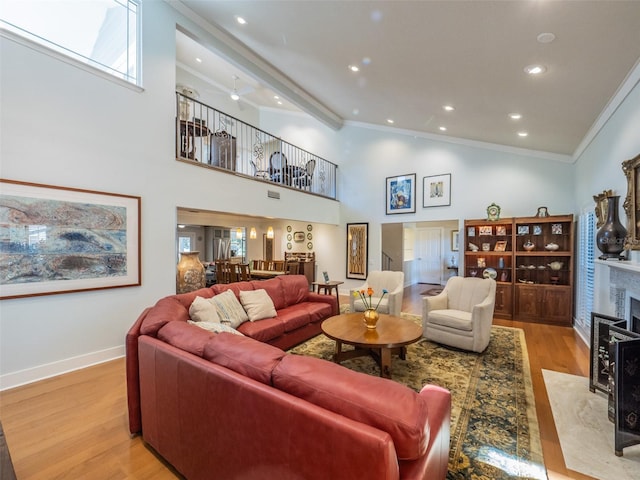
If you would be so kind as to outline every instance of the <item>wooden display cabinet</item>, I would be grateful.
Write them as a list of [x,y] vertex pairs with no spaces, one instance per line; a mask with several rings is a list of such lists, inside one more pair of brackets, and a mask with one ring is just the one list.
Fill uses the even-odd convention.
[[463,276],[470,277],[488,277],[493,278],[497,281],[496,292],[496,298],[494,316],[511,320],[513,312],[513,254],[512,250],[513,240],[513,218],[495,221],[483,220],[465,220],[464,235],[464,270]]
[[497,221],[483,220],[465,220],[464,267],[463,276],[493,277],[497,283],[496,291],[495,316],[501,318],[567,325],[571,325],[573,308],[573,215],[557,215],[559,216],[505,218]]
[[514,246],[515,304],[514,319],[567,325],[571,325],[573,309],[573,215],[560,215],[545,217],[520,217],[514,219]]

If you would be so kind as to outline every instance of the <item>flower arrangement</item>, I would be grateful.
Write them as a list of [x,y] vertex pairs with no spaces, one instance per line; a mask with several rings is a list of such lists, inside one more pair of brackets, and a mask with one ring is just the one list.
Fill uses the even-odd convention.
[[377,310],[382,299],[389,291],[385,289],[382,290],[382,294],[378,300],[378,302],[374,308],[373,305],[373,301],[372,296],[373,298],[374,290],[370,287],[368,287],[367,290],[361,289],[363,290],[355,291],[353,293],[354,297],[359,297],[363,302],[365,309],[369,310],[369,309],[377,311]]

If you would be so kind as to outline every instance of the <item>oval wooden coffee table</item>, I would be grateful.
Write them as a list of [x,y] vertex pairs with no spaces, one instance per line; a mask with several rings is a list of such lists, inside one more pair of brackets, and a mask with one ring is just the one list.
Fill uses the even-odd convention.
[[[384,314],[380,314],[376,329],[367,329],[363,321],[363,312],[357,312],[330,317],[322,323],[321,327],[324,334],[336,342],[335,352],[333,356],[334,362],[339,363],[348,359],[371,354],[377,361],[380,367],[380,376],[391,379],[391,362],[392,354],[398,354],[402,359],[406,359],[406,346],[419,340],[422,335],[422,327],[414,322],[402,318]],[[354,350],[342,351],[342,344],[354,345]]]

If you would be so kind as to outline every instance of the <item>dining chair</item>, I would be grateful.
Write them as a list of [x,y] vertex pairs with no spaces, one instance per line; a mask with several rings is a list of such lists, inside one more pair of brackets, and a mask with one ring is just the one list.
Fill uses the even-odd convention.
[[236,280],[237,281],[247,281],[251,280],[251,277],[249,268],[249,264],[235,264]]
[[284,271],[285,269],[285,261],[283,260],[273,260],[271,263],[272,268],[270,269],[273,271]]
[[293,184],[299,188],[307,188],[311,187],[312,182],[312,178],[315,170],[316,164],[316,159],[312,159],[307,161],[304,168],[298,168],[296,174],[296,175],[293,179]]
[[300,265],[299,262],[295,262],[291,261],[286,263],[285,270],[287,274],[291,274],[295,275],[299,274],[300,268],[299,269]]
[[224,261],[215,261],[216,275],[216,284],[225,284],[230,283],[231,279],[230,278],[230,268],[228,262]]
[[269,172],[271,181],[277,183],[286,184],[290,184],[290,177],[287,171],[287,158],[282,152],[276,151],[271,154],[269,161]]

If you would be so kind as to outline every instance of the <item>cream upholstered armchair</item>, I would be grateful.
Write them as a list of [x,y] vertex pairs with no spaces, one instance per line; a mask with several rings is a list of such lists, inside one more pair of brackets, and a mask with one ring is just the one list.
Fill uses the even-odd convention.
[[371,271],[368,276],[365,284],[355,289],[350,289],[350,306],[351,312],[364,311],[365,309],[362,300],[354,296],[353,293],[364,289],[365,291],[370,287],[373,289],[372,304],[376,306],[385,289],[389,292],[383,297],[378,308],[378,312],[399,316],[401,312],[403,298],[404,280],[404,273],[396,271]]
[[423,312],[422,316],[423,330],[423,336],[428,340],[470,351],[481,352],[485,350],[489,343],[495,303],[496,282],[492,279],[454,276],[449,279],[443,291],[439,295],[423,298]]

